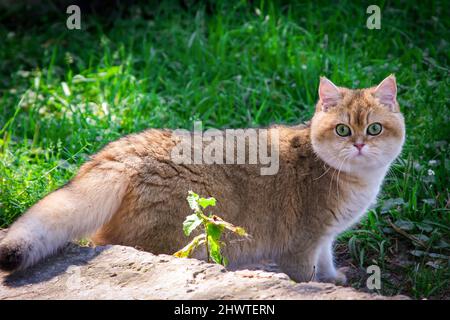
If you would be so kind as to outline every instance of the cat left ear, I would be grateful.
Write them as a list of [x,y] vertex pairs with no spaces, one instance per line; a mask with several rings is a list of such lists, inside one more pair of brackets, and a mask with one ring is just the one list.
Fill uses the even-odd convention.
[[375,88],[374,92],[374,96],[378,99],[380,103],[389,107],[391,111],[398,111],[398,104],[396,99],[397,93],[396,77],[392,74],[386,78]]
[[325,77],[320,77],[320,82],[318,91],[319,95],[320,103],[322,107],[322,111],[327,111],[331,108],[337,105],[342,98],[342,95],[338,87],[328,79]]

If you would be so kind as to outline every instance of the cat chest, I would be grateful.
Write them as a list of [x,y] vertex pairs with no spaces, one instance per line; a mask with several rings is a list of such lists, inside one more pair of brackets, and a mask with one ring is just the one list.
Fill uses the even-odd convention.
[[339,233],[348,228],[359,220],[365,213],[371,204],[375,201],[378,191],[378,187],[374,187],[370,188],[352,189],[346,191],[346,196],[336,203],[336,206],[333,211],[334,215],[331,226],[332,231]]

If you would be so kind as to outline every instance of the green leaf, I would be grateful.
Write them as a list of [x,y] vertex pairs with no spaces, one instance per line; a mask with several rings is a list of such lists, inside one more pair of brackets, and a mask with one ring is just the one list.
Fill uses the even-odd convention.
[[443,254],[433,253],[429,253],[428,255],[433,258],[443,259],[448,260],[449,258],[449,256]]
[[208,223],[206,229],[208,238],[209,250],[210,257],[211,257],[213,261],[219,264],[224,264],[224,261],[223,257],[221,253],[220,244],[220,239],[223,231],[223,227],[221,226],[216,225],[212,223]]
[[390,198],[392,199],[388,199],[383,202],[383,206],[381,208],[381,213],[385,213],[389,212],[390,209],[400,206],[404,205],[405,203],[403,199],[404,198]]
[[436,260],[438,261],[428,261],[426,264],[426,265],[431,267],[435,269],[442,269],[446,268],[442,265],[440,260]]
[[430,240],[429,237],[423,234],[418,234],[414,236],[416,237],[416,238],[421,241],[425,243],[429,241]]
[[198,194],[194,193],[193,191],[189,191],[189,194],[187,198],[188,203],[191,209],[196,212],[200,210],[198,203],[199,198]]
[[416,223],[416,225],[421,231],[430,232],[433,230],[433,227],[428,224],[424,223]]
[[193,251],[193,250],[204,243],[205,243],[205,234],[200,234],[202,235],[197,236],[187,245],[180,250],[176,252],[173,254],[175,257],[184,258],[190,257]]
[[235,226],[234,225],[230,223],[225,221],[219,217],[215,215],[212,215],[209,220],[209,222],[215,225],[220,226],[239,235],[239,236],[243,236],[247,237],[249,236],[245,230],[244,228]]
[[208,198],[201,198],[198,200],[198,204],[204,209],[208,207],[209,206],[215,206],[216,204],[216,199],[212,197]]
[[183,223],[183,230],[185,235],[188,236],[190,235],[192,231],[196,228],[202,223],[202,219],[198,217],[198,215],[194,213],[194,214],[187,216],[184,222]]
[[395,223],[396,226],[404,230],[409,231],[414,229],[414,223],[408,220],[406,220],[398,219]]
[[223,227],[212,223],[208,223],[206,228],[207,230],[207,235],[218,241],[220,238],[223,231]]
[[210,235],[208,235],[209,250],[210,256],[214,262],[218,263],[219,264],[224,264],[223,260],[224,260],[222,255],[221,253],[220,244],[219,240],[215,238]]
[[411,250],[410,253],[411,254],[417,257],[420,257],[426,255],[426,252],[425,252],[421,250]]
[[432,247],[436,248],[440,248],[438,249],[445,248],[449,248],[450,246],[450,244],[449,244],[445,241],[441,239],[437,244]]
[[247,236],[247,232],[241,227],[235,227],[235,228],[234,232],[238,234],[240,236]]
[[176,257],[188,257],[197,246],[207,241],[209,256],[214,262],[226,266],[228,263],[228,259],[221,254],[221,245],[223,244],[220,240],[223,232],[226,229],[235,233],[241,236],[250,237],[243,228],[235,226],[219,217],[211,214],[207,216],[203,213],[202,209],[216,205],[216,199],[212,197],[208,198],[198,197],[200,196],[192,191],[189,191],[187,198],[190,207],[194,212],[194,214],[188,215],[183,223],[183,230],[186,236],[189,236],[200,224],[204,223],[206,227],[206,233],[196,237],[186,246],[174,254]]

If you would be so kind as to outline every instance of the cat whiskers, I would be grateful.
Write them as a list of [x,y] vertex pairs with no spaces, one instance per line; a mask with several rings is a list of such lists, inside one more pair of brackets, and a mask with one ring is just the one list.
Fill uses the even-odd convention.
[[393,166],[389,166],[388,171],[387,169],[386,177],[393,178],[396,183],[395,185],[398,186],[399,184],[399,179],[395,171],[394,172],[394,168]]
[[[332,168],[334,169],[330,182],[329,189],[328,197],[330,197],[332,186],[333,181],[335,173],[336,173],[337,169],[336,168]],[[334,157],[334,159],[337,159],[337,157]]]
[[339,187],[339,182],[341,170],[345,162],[349,159],[350,159],[351,155],[352,154],[348,154],[348,155],[344,157],[344,159],[341,164],[338,170],[336,185],[337,194],[338,200],[338,202],[340,198]]
[[338,172],[336,183],[337,192],[338,196],[338,202],[339,200],[339,175],[343,165],[345,161],[349,159],[350,157],[349,153],[348,155],[344,156],[337,170],[335,167],[331,178],[329,189],[328,197],[330,197],[331,192],[335,174]]
[[[327,173],[333,168],[335,171],[336,169],[329,165],[328,166],[328,167],[325,172],[318,177],[313,179],[313,180],[317,180],[324,176]],[[337,156],[333,155],[331,159],[332,160],[337,160],[338,158]],[[325,168],[327,165],[325,162],[324,164]]]
[[[315,178],[313,178],[313,181],[315,181],[321,178],[327,174],[333,167],[324,162],[325,172],[320,175],[319,177]],[[320,159],[316,153],[315,155],[315,161],[324,161]],[[333,155],[332,156],[331,160],[337,160],[338,158],[337,156]]]
[[323,174],[322,174],[318,177],[313,179],[313,181],[320,179],[322,177],[329,172],[332,167],[330,165]]

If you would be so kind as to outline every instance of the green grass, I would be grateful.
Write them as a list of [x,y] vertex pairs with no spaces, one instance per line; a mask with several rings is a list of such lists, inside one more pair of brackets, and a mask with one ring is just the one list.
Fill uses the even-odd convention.
[[[309,118],[313,113],[319,76],[325,75],[341,86],[362,87],[374,85],[391,73],[396,73],[399,86],[399,100],[407,122],[407,140],[403,153],[392,169],[376,206],[355,230],[348,231],[341,236],[338,245],[344,247],[348,262],[363,270],[369,265],[377,264],[382,268],[384,294],[404,293],[417,298],[449,298],[450,214],[449,175],[450,171],[449,130],[449,10],[446,1],[422,2],[381,2],[382,30],[367,30],[365,9],[372,3],[342,2],[338,7],[322,3],[301,3],[293,5],[263,1],[248,5],[245,1],[212,6],[194,5],[186,10],[173,1],[159,5],[122,8],[114,19],[82,14],[82,31],[68,31],[65,26],[65,12],[47,19],[44,15],[34,25],[8,27],[0,24],[0,227],[6,227],[26,209],[46,194],[67,182],[91,153],[98,151],[106,143],[123,135],[150,127],[191,128],[193,120],[201,119],[206,127],[243,127],[282,123],[294,124]],[[364,287],[365,279],[353,285]],[[0,19],[11,19],[7,11]]]

